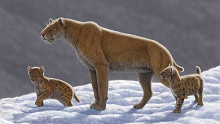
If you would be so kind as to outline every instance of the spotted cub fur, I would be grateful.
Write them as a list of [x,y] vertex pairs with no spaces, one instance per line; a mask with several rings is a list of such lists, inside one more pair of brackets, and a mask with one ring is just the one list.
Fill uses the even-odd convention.
[[174,110],[172,111],[175,113],[179,113],[181,112],[181,108],[185,98],[190,95],[194,95],[195,96],[195,100],[194,102],[201,106],[203,106],[203,91],[204,85],[203,78],[201,74],[201,70],[199,66],[196,66],[197,73],[195,74],[188,75],[182,76],[180,77],[179,73],[176,68],[172,66],[169,66],[162,71],[161,71],[160,75],[162,79],[167,79],[169,82],[170,88],[176,100],[176,105]]
[[39,68],[39,67],[33,67],[28,66],[28,72],[31,80],[34,85],[37,96],[37,99],[35,103],[38,107],[43,106],[43,101],[48,98],[56,99],[60,102],[65,106],[73,106],[72,102],[72,98],[75,98],[76,102],[80,102],[79,98],[76,95],[73,89],[72,90],[72,86],[65,82],[57,79],[45,77],[44,74],[44,68],[43,66]]

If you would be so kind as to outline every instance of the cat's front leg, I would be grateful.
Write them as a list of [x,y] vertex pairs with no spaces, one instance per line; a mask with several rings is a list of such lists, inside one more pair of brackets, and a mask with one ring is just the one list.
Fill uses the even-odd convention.
[[181,113],[181,108],[184,101],[184,98],[177,98],[175,109],[174,108],[173,113]]
[[177,103],[177,98],[175,94],[172,92],[173,95]]
[[43,106],[43,100],[44,100],[50,97],[52,93],[52,91],[46,91],[38,97],[35,103],[38,107]]
[[38,107],[40,107],[44,105],[42,100],[41,102],[38,98],[35,103]]

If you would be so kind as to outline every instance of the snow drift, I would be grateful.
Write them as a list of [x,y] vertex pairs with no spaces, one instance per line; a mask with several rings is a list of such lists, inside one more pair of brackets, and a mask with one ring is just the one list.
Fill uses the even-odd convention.
[[182,113],[178,114],[172,113],[175,105],[175,100],[170,90],[164,86],[160,83],[153,83],[152,85],[154,94],[146,106],[142,109],[134,109],[133,105],[141,100],[142,96],[142,90],[138,82],[134,81],[121,81],[123,80],[110,81],[109,86],[109,92],[108,96],[107,109],[103,111],[96,111],[89,108],[90,105],[94,100],[92,88],[90,84],[82,86],[74,87],[75,92],[81,100],[80,104],[73,100],[75,106],[71,107],[64,107],[62,104],[55,100],[44,100],[44,107],[37,107],[35,104],[36,97],[35,93],[13,98],[6,98],[0,100],[0,123],[6,124],[9,123],[60,123],[64,124],[73,123],[78,123],[107,124],[111,123],[115,124],[130,123],[198,123],[220,123],[220,66],[209,70],[202,73],[204,77],[204,106],[198,106],[193,103],[194,99],[194,96],[189,96],[184,102],[182,109]]

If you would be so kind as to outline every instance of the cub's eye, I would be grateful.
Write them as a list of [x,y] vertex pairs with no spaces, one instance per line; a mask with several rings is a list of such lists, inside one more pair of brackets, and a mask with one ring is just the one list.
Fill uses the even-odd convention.
[[34,76],[37,77],[38,77],[38,75]]
[[55,27],[51,27],[51,31],[57,29]]

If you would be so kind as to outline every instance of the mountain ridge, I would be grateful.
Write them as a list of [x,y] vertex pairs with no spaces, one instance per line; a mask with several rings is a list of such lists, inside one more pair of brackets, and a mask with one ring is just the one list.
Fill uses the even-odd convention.
[[[81,21],[94,21],[103,27],[122,32],[136,35],[152,39],[157,41],[164,45],[171,53],[177,64],[185,68],[184,74],[195,72],[194,67],[198,65],[204,70],[217,66],[220,62],[219,49],[220,45],[219,41],[220,37],[220,17],[215,15],[218,15],[220,2],[216,0],[212,1],[201,0],[181,1],[172,0],[164,1],[150,1],[141,0],[137,1],[127,0],[112,1],[92,0],[91,1],[83,0],[79,1],[75,0],[67,0],[64,2],[57,0],[40,0],[36,1],[16,0],[0,0],[0,17],[2,20],[0,24],[0,43],[1,41],[0,50],[1,61],[0,64],[0,76],[1,80],[0,89],[0,98],[17,96],[29,93],[33,91],[32,85],[29,80],[26,68],[29,66],[45,66],[46,70],[46,75],[64,80],[74,86],[84,85],[90,83],[88,71],[78,60],[73,50],[65,41],[57,40],[51,45],[46,45],[40,37],[40,33],[47,24],[49,18],[66,17]],[[131,73],[110,73],[110,79],[137,80],[137,74]]]

